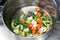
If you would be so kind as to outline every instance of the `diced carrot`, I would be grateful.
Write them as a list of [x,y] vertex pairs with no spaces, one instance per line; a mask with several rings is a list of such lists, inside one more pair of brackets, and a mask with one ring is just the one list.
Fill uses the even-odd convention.
[[38,15],[40,18],[41,15],[39,11]]
[[37,29],[39,30],[43,25],[44,24],[37,24]]
[[38,20],[38,24],[42,24],[42,20]]
[[41,28],[40,24],[37,24],[37,29],[39,30]]
[[33,28],[32,26],[31,30],[34,31],[38,30],[36,29],[38,28]]
[[41,15],[40,12],[38,12],[37,15],[38,19]]
[[37,27],[38,31],[40,28],[41,27]]
[[44,17],[48,16],[47,13],[44,13]]
[[30,22],[28,25],[29,28],[32,28],[33,26],[32,22],[31,24]]
[[24,20],[22,20],[22,24],[25,24],[26,21]]
[[40,33],[41,32],[36,32],[36,35],[39,35]]
[[37,33],[35,32],[37,31],[32,31],[33,34]]
[[40,24],[37,24],[37,27],[40,27]]
[[36,11],[39,12],[40,10],[40,8],[38,7],[36,7]]
[[42,27],[43,25],[43,23],[39,25]]

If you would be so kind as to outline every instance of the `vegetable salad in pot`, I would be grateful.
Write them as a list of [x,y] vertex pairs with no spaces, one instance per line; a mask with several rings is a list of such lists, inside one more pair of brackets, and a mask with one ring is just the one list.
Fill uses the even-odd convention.
[[48,32],[52,25],[52,21],[51,17],[46,10],[43,9],[37,6],[26,6],[28,7],[24,7],[20,10],[20,14],[22,14],[17,18],[13,19],[11,23],[11,28],[12,26],[13,30],[14,33],[23,37],[32,37],[39,36],[47,32]]

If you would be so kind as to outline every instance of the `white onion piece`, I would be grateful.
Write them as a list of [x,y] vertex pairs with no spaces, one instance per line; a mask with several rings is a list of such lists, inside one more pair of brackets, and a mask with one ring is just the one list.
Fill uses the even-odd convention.
[[14,29],[13,32],[17,34],[19,33],[19,30],[18,29]]
[[22,31],[27,32],[29,31],[29,28],[27,28]]
[[26,19],[28,20],[32,20],[34,18],[31,16]]
[[32,20],[33,27],[36,27],[37,26],[37,22],[34,20]]

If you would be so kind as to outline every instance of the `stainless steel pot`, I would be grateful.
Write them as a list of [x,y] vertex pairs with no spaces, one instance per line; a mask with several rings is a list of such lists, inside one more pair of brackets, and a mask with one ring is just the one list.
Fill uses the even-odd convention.
[[[15,13],[17,10],[23,8],[21,7],[29,6],[33,6],[31,5],[36,6],[38,2],[38,0],[8,0],[5,5],[2,15],[1,19],[2,17],[2,21],[0,22],[3,22],[4,26],[12,33],[18,38],[15,40],[46,40],[48,37],[50,33],[50,31],[37,38],[33,38],[21,37],[15,34],[11,31],[11,24],[10,26],[11,22],[12,17],[16,14]],[[54,3],[56,2],[54,1],[53,1]],[[50,28],[50,30],[51,30],[51,29]]]

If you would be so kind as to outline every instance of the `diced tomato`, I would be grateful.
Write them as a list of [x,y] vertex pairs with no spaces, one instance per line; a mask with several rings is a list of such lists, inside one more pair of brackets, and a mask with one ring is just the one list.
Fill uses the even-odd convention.
[[44,17],[48,16],[47,13],[44,13],[43,17],[44,15]]
[[22,20],[22,24],[25,24],[26,21],[24,20]]
[[38,7],[36,7],[36,11],[39,12],[40,10],[40,8]]
[[30,22],[28,25],[29,28],[32,28],[33,26],[32,22],[31,24]]

